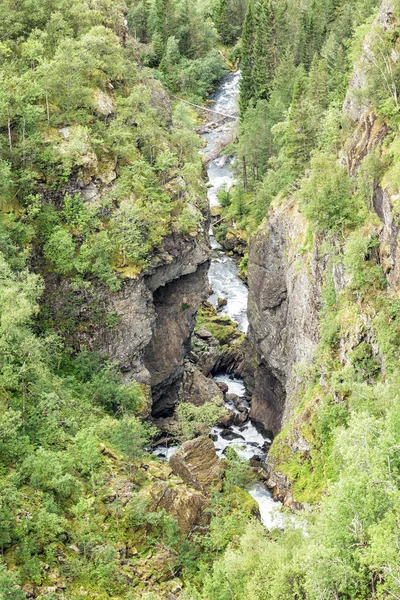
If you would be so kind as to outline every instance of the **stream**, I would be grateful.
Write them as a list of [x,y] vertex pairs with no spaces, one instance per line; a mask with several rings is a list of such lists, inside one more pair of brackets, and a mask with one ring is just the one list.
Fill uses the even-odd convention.
[[[257,429],[248,416],[250,409],[243,380],[228,374],[216,374],[213,380],[227,385],[229,399],[226,403],[226,408],[238,415],[238,424],[225,428],[217,426],[212,428],[211,435],[218,456],[222,457],[227,447],[233,447],[239,456],[247,460],[254,459],[261,461],[265,459],[271,440],[266,437]],[[238,265],[234,258],[227,255],[221,245],[216,241],[211,227],[210,240],[212,255],[209,273],[209,281],[213,292],[209,299],[210,303],[217,307],[218,298],[224,298],[227,303],[218,314],[227,315],[238,324],[239,329],[246,333],[248,325],[247,312],[248,288],[238,276]],[[211,207],[219,206],[218,193],[222,187],[229,188],[236,183],[231,168],[233,157],[218,156],[220,149],[232,135],[236,122],[232,120],[223,122],[202,136],[206,144],[202,151],[203,154],[216,157],[208,163],[207,172],[209,182],[208,199]],[[211,108],[220,113],[236,116],[238,112],[237,102],[239,89],[240,71],[225,76],[216,91],[210,96],[212,103]],[[283,526],[283,518],[276,509],[280,503],[273,501],[271,492],[260,482],[253,485],[248,491],[258,504],[262,523],[268,528]],[[163,446],[156,449],[154,453],[167,461],[177,448]]]

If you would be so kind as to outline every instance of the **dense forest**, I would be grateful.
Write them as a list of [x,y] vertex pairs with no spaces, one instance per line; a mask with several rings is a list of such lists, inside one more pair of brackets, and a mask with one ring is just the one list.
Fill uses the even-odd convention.
[[[393,0],[307,0],[3,0],[0,5],[0,385],[0,600],[166,599],[199,600],[335,600],[400,598],[400,307],[397,254],[400,206],[399,71],[400,4]],[[223,479],[207,490],[191,487],[148,451],[159,434],[151,416],[151,358],[142,359],[154,328],[156,278],[163,278],[160,288],[195,271],[190,264],[173,270],[186,249],[208,245],[209,214],[199,132],[206,121],[200,107],[221,79],[240,67],[239,119],[233,140],[222,152],[234,156],[235,187],[220,190],[216,234],[222,244],[232,235],[243,243],[241,270],[251,289],[252,252],[280,213],[301,222],[301,237],[288,240],[293,280],[306,274],[318,287],[318,342],[311,361],[297,361],[293,404],[273,442],[268,461],[285,477],[299,511],[282,529],[266,530],[257,517],[257,508],[245,489],[254,478],[254,470],[233,451],[226,454]],[[212,399],[200,408],[181,401],[176,411],[175,436],[182,442],[203,433],[225,415],[223,407]],[[137,284],[134,311],[143,324],[150,312],[153,322],[138,332],[129,366],[114,349],[114,338],[123,347],[129,343],[120,331],[121,307]],[[197,316],[197,331],[206,325],[223,346],[251,343],[235,332],[233,322],[207,316],[204,306]],[[178,300],[180,315],[191,311],[189,293]],[[390,238],[384,238],[382,223],[390,212]],[[186,511],[194,511],[199,522],[186,527]]]

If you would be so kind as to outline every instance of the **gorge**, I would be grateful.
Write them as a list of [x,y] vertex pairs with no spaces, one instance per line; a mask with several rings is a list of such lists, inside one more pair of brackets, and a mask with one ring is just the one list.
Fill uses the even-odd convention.
[[94,0],[2,0],[0,14],[0,600],[387,600],[400,597],[400,415],[399,382],[400,349],[399,244],[400,218],[399,67],[400,7],[398,0]]

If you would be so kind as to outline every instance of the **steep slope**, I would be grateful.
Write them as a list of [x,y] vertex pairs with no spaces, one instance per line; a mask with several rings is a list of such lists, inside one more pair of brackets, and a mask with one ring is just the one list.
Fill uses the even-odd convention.
[[[265,222],[250,241],[248,274],[249,284],[249,339],[255,354],[248,358],[255,368],[255,383],[252,404],[252,416],[276,434],[282,431],[271,449],[269,463],[272,468],[270,483],[278,493],[286,493],[289,482],[293,482],[300,498],[308,499],[325,487],[333,473],[328,440],[336,426],[346,422],[351,405],[357,382],[370,388],[369,394],[377,382],[389,381],[399,357],[397,299],[399,280],[399,228],[397,215],[396,134],[397,126],[390,117],[383,116],[371,90],[371,69],[377,41],[399,26],[392,3],[384,2],[364,42],[360,58],[355,67],[343,107],[343,118],[348,132],[340,151],[340,161],[351,177],[357,192],[367,194],[367,208],[359,228],[343,229],[344,235],[321,234],[304,215],[305,195],[301,192],[288,199],[279,197],[271,204]],[[386,49],[388,60],[395,60],[392,35]],[[326,423],[327,431],[321,432],[321,420],[332,419]],[[337,160],[333,155],[329,160],[333,169]],[[331,418],[323,414],[332,411]]]

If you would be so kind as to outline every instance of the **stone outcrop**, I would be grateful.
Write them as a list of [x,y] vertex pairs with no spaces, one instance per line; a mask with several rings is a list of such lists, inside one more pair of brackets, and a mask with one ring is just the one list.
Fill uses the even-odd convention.
[[[155,312],[155,318],[151,340],[145,349],[143,357],[145,366],[150,373],[153,401],[152,413],[154,417],[171,415],[180,393],[186,355],[190,352],[191,342],[191,337],[195,324],[195,316],[204,296],[206,288],[208,263],[202,263],[195,272],[180,277],[157,288],[153,293],[153,304]],[[155,274],[151,280],[154,285],[156,275],[160,281],[160,276]]]
[[385,31],[389,30],[395,25],[396,21],[394,14],[393,0],[383,0],[380,6],[379,10],[369,34],[365,37],[361,55],[354,68],[349,84],[348,92],[345,100],[343,108],[345,115],[350,117],[353,121],[357,122],[361,121],[370,107],[370,101],[367,94],[363,93],[366,89],[367,85],[367,76],[369,67],[374,60],[373,52],[371,47],[375,34],[375,30],[376,26],[380,27]]
[[150,510],[164,509],[171,516],[177,521],[180,530],[186,537],[197,531],[198,532],[204,531],[209,522],[210,517],[206,510],[208,505],[207,498],[199,491],[178,482],[166,481],[167,482],[160,481],[148,487],[145,494],[151,499],[149,507]]
[[[393,0],[384,0],[381,4],[371,32],[364,40],[363,49],[360,59],[356,64],[351,78],[347,95],[343,106],[344,114],[354,122],[355,130],[346,142],[341,158],[351,175],[356,175],[362,159],[380,145],[390,131],[388,125],[374,114],[367,92],[367,78],[368,64],[373,58],[372,45],[373,39],[376,34],[375,27],[380,27],[383,32],[391,30],[397,23]],[[396,289],[400,283],[400,263],[398,259],[400,226],[397,207],[400,197],[396,190],[392,189],[390,177],[385,177],[381,186],[376,186],[372,194],[373,208],[380,220],[382,226],[375,231],[379,238],[379,246],[378,259],[391,288]],[[391,51],[390,58],[394,63],[398,61],[398,51],[397,47]]]
[[223,394],[221,390],[214,380],[204,375],[198,368],[188,362],[185,366],[182,390],[182,400],[185,402],[189,402],[197,406],[201,406],[206,402],[213,400],[215,398],[223,399]]
[[[252,394],[251,416],[276,434],[285,424],[290,423],[281,441],[288,452],[302,461],[309,461],[310,447],[302,432],[303,425],[308,426],[314,409],[307,406],[293,417],[300,400],[298,371],[312,360],[318,343],[322,284],[328,268],[337,294],[348,284],[350,275],[346,273],[340,258],[343,247],[338,244],[334,251],[335,261],[330,262],[323,252],[323,241],[306,233],[310,226],[299,212],[295,200],[278,198],[271,204],[266,221],[250,242],[248,267],[249,295],[249,332],[245,347],[246,359],[241,372]],[[356,177],[362,160],[373,152],[379,153],[382,143],[390,132],[388,125],[374,113],[367,91],[367,73],[372,59],[373,37],[380,29],[386,31],[393,27],[395,20],[392,0],[384,0],[369,34],[365,39],[360,60],[356,63],[343,109],[349,133],[340,155],[340,161],[350,176]],[[397,175],[388,169],[379,184],[371,182],[371,206],[380,220],[372,218],[367,221],[361,234],[379,241],[367,257],[381,267],[386,278],[388,296],[398,292],[400,281],[399,239],[400,223],[398,208],[400,196],[392,184]],[[352,320],[352,327],[347,331],[342,330],[338,346],[338,357],[342,365],[346,365],[353,350],[363,341],[371,347],[371,353],[378,353],[371,313],[361,311]],[[266,481],[276,497],[291,507],[296,507],[290,488],[289,478],[279,472],[280,456],[272,451],[268,458]],[[395,47],[390,54],[391,60],[398,62],[398,51]],[[324,389],[324,372],[319,380]]]
[[247,349],[247,363],[252,365],[254,373],[251,417],[276,434],[280,429],[282,422],[288,419],[295,406],[297,383],[294,366],[311,359],[318,341],[318,317],[324,258],[318,256],[315,249],[308,253],[302,250],[308,225],[292,201],[285,205],[272,208],[268,221],[251,241],[249,255],[249,303],[248,307],[250,348]]
[[[56,324],[64,323],[73,314],[74,321],[80,325],[72,333],[70,342],[77,347],[84,345],[105,355],[118,364],[127,382],[133,380],[152,387],[154,416],[168,416],[178,399],[184,368],[185,357],[190,350],[190,342],[195,323],[195,315],[206,294],[209,251],[206,239],[177,236],[171,236],[164,241],[163,250],[145,274],[132,278],[123,278],[119,292],[111,292],[104,286],[98,285],[92,290],[72,291],[68,281],[49,275],[46,279],[46,299]],[[98,316],[93,319],[94,309]]]
[[243,333],[238,329],[237,324],[230,320],[230,318],[224,315],[219,315],[215,309],[208,301],[202,303],[200,318],[204,319],[204,323],[195,330],[193,338],[192,351],[189,358],[204,375],[208,376],[212,373],[224,372],[240,374],[240,370],[244,355],[242,347],[245,338]]
[[205,491],[212,485],[218,485],[221,481],[223,473],[223,464],[218,458],[216,454],[213,441],[209,438],[202,436],[186,442],[182,445],[174,455],[170,458],[169,463],[173,472],[195,488],[201,491]]

